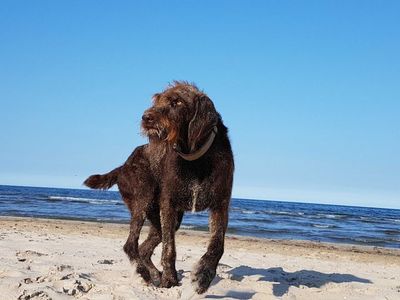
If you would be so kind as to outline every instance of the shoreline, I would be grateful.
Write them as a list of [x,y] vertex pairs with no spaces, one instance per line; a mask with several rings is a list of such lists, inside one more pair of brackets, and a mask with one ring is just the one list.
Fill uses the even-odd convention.
[[[227,233],[225,239],[228,240],[236,240],[259,243],[269,243],[297,247],[310,247],[322,249],[374,254],[383,254],[387,255],[400,256],[400,248],[383,247],[342,243],[335,243],[319,241],[301,240],[279,239],[264,238],[249,236],[231,234]],[[39,222],[51,224],[49,223],[78,224],[85,225],[89,227],[96,227],[96,224],[100,224],[101,228],[115,229],[115,232],[125,233],[127,238],[129,231],[129,223],[88,220],[67,219],[59,218],[28,217],[6,216],[0,216],[0,224],[3,222],[15,222],[22,221],[35,223]],[[207,239],[208,235],[208,231],[182,228],[177,231],[177,236],[182,235],[189,235]],[[145,223],[141,232],[144,234],[148,234],[148,227]]]
[[[205,252],[209,233],[184,229],[177,231],[177,259],[176,263],[181,285],[168,289],[162,289],[147,285],[134,272],[122,249],[129,232],[129,224],[55,219],[17,217],[0,217],[0,270],[0,293],[8,299],[35,299],[34,295],[41,295],[42,299],[72,299],[76,297],[83,299],[202,299],[207,298],[224,299],[336,299],[345,297],[351,299],[398,299],[400,295],[400,249],[291,240],[275,240],[229,235],[225,241],[225,251],[217,270],[217,275],[208,291],[203,295],[194,294],[190,281],[190,269]],[[153,260],[159,268],[161,247],[156,248]],[[147,234],[148,228],[144,227],[143,233]]]

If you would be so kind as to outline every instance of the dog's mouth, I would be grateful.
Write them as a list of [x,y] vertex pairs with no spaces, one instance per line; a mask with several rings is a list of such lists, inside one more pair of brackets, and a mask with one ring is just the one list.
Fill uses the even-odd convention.
[[142,123],[142,134],[149,137],[153,138],[156,137],[160,139],[161,139],[165,138],[166,134],[165,130],[156,124],[149,125],[149,124]]

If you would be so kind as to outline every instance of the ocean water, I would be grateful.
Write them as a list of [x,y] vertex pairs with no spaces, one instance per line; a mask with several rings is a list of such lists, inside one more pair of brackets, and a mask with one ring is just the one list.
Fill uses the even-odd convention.
[[[232,199],[230,209],[228,234],[278,239],[305,240],[400,248],[400,210],[332,205],[311,204],[263,200]],[[31,187],[6,186],[0,186],[0,216],[20,216],[53,218],[124,223],[128,223],[130,216],[118,192],[112,191],[87,190]],[[181,228],[197,230],[208,230],[208,212],[195,213],[187,212],[184,217]]]

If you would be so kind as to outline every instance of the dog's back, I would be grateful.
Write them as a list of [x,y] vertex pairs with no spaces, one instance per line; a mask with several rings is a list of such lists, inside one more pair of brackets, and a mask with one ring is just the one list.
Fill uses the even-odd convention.
[[145,152],[146,145],[141,145],[136,148],[128,158],[124,164],[105,174],[97,174],[89,176],[84,182],[85,185],[93,189],[101,189],[106,190],[117,184],[119,190],[124,201],[130,210],[132,210],[134,205],[133,204],[141,199],[143,204],[152,201],[156,193],[156,187],[150,168],[150,164]]

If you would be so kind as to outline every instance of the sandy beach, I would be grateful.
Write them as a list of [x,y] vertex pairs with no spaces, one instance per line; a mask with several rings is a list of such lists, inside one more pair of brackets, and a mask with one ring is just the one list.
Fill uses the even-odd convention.
[[[195,294],[190,283],[190,272],[192,267],[204,252],[207,244],[207,233],[181,230],[177,237],[177,260],[176,265],[180,279],[180,286],[169,289],[162,289],[147,285],[136,274],[122,250],[128,231],[128,225],[74,221],[5,217],[0,217],[0,299],[7,299],[173,299],[400,299],[400,250],[296,241],[282,241],[229,236],[226,240],[226,250],[219,264],[217,275],[208,291],[202,295]],[[157,247],[153,260],[159,265],[161,248]]]

